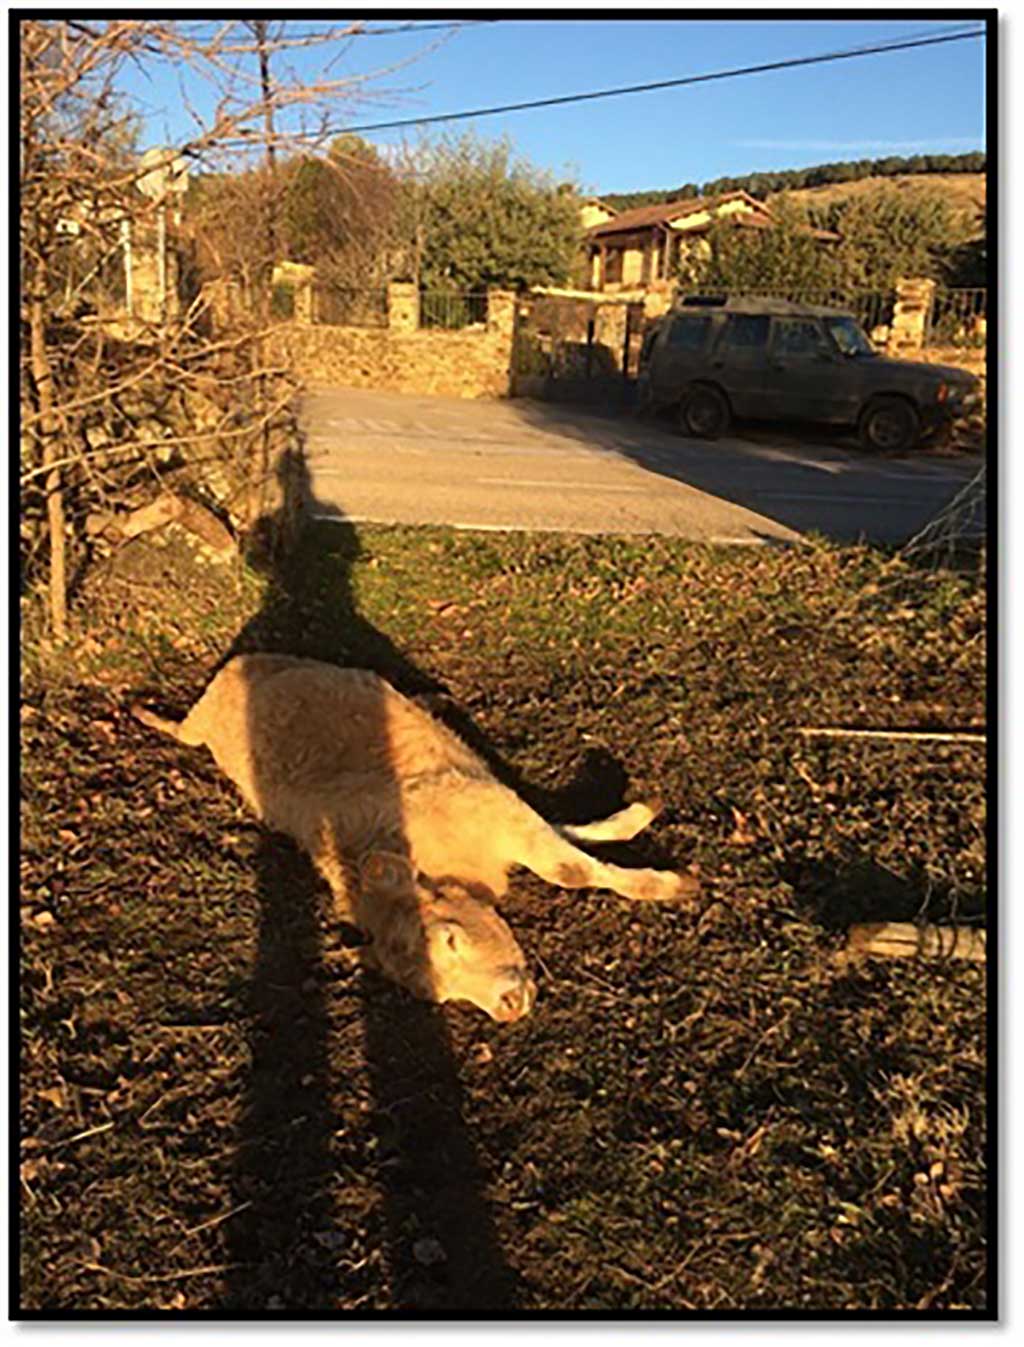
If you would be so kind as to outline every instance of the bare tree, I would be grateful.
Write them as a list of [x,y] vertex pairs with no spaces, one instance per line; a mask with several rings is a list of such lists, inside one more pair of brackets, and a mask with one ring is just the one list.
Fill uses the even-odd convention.
[[[48,556],[48,607],[53,634],[59,641],[66,636],[68,576],[87,545],[84,524],[88,512],[158,486],[177,448],[215,452],[246,469],[251,482],[267,472],[267,436],[290,392],[286,371],[269,367],[261,338],[269,316],[269,281],[278,254],[279,156],[318,147],[336,131],[340,110],[380,93],[382,71],[338,78],[330,73],[331,60],[368,29],[362,23],[329,24],[296,35],[288,22],[44,18],[22,19],[18,27],[21,90],[20,141],[22,380],[21,480],[23,515],[23,565],[34,571],[41,546]],[[231,333],[210,330],[202,297],[193,294],[159,315],[134,313],[124,265],[130,257],[137,271],[142,258],[124,252],[126,237],[145,239],[165,216],[166,202],[145,200],[137,185],[146,173],[172,172],[182,156],[202,169],[242,170],[262,209],[262,236],[248,240],[251,312]],[[138,117],[121,91],[127,66],[151,69],[179,70],[182,102],[192,123],[183,143],[141,166],[136,148]],[[205,399],[207,413],[203,427],[160,420],[167,399]],[[320,51],[322,77],[302,80],[289,73],[283,60],[299,47]],[[213,92],[212,112],[200,113],[192,92],[198,84]],[[176,244],[188,243],[187,230],[176,227]],[[33,531],[34,520],[45,521],[42,534]]]

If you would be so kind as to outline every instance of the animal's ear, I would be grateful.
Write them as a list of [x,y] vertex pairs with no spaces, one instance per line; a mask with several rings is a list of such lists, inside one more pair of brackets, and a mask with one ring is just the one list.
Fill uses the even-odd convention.
[[408,858],[398,853],[386,851],[372,851],[365,856],[360,865],[360,877],[363,887],[378,892],[406,892],[415,886],[416,872]]

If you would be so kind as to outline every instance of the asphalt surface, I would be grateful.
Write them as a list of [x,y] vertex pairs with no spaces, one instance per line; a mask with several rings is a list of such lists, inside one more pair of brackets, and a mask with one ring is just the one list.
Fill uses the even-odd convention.
[[474,401],[363,390],[333,389],[308,393],[302,408],[308,478],[308,508],[315,517],[379,522],[447,524],[465,528],[600,533],[661,533],[707,542],[751,543],[794,540],[813,530],[837,539],[901,543],[917,532],[976,473],[979,458],[919,451],[902,458],[877,458],[861,453],[847,436],[763,427],[739,428],[732,437],[714,442],[684,439],[667,425],[628,416],[606,416],[532,400]]

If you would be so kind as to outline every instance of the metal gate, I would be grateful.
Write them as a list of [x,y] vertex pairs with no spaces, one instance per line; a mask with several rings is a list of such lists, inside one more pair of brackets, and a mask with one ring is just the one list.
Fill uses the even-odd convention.
[[613,407],[631,405],[644,322],[642,303],[595,300],[559,295],[533,293],[519,300],[512,359],[512,394]]

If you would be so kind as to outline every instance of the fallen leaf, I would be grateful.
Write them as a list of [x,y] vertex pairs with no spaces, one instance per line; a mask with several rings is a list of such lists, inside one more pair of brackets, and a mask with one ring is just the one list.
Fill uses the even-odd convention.
[[63,1085],[59,1085],[39,1090],[38,1097],[48,1102],[58,1109],[64,1109],[67,1103],[66,1092]]
[[756,833],[750,828],[748,818],[735,807],[731,807],[735,825],[734,830],[728,840],[729,844],[735,846],[744,846],[753,844],[756,840]]

